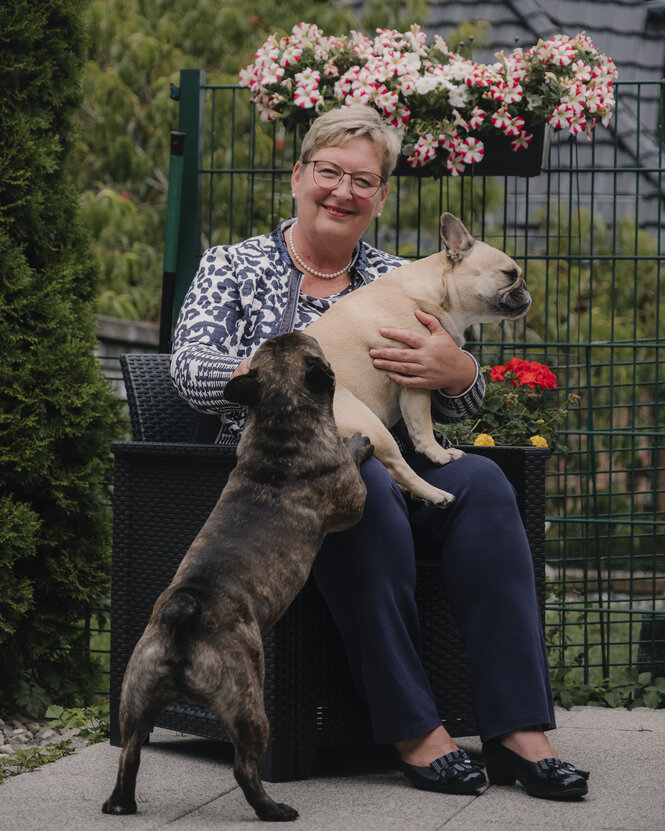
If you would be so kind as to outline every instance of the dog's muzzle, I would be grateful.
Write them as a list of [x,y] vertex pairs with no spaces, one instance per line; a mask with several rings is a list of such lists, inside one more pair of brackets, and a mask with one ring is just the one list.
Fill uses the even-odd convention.
[[520,318],[528,312],[531,304],[531,296],[527,289],[526,284],[523,278],[519,279],[503,290],[499,291],[498,296],[498,307],[506,317],[515,318]]

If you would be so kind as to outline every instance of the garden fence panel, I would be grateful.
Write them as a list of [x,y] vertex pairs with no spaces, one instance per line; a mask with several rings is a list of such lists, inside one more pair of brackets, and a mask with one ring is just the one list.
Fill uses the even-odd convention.
[[[520,262],[534,299],[528,319],[499,327],[481,326],[472,331],[469,347],[483,364],[504,362],[514,355],[548,364],[559,378],[553,402],[577,393],[581,403],[569,410],[562,437],[568,453],[553,456],[547,473],[547,557],[550,593],[547,606],[547,636],[553,666],[579,667],[567,678],[585,685],[639,666],[665,676],[664,604],[665,590],[665,479],[663,323],[663,81],[629,81],[616,84],[617,105],[611,130],[598,126],[591,138],[548,134],[542,172],[536,177],[449,177],[393,176],[388,204],[366,236],[369,242],[411,259],[438,251],[438,218],[445,209],[459,216],[474,235],[505,250]],[[247,90],[231,85],[207,85],[200,70],[182,72],[179,130],[186,134],[185,180],[191,183],[180,213],[187,220],[167,233],[179,235],[174,318],[195,271],[193,263],[206,247],[235,242],[270,230],[294,212],[290,174],[298,155],[299,138],[274,123],[260,123]]]

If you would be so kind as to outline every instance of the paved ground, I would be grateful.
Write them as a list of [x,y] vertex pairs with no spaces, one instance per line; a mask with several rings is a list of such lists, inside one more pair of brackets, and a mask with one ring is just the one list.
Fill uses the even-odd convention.
[[[314,777],[304,781],[265,785],[273,797],[296,806],[301,816],[292,826],[295,831],[499,831],[551,831],[663,831],[665,827],[665,711],[638,710],[630,711],[582,707],[558,713],[559,728],[553,738],[562,757],[591,772],[590,795],[573,805],[529,798],[520,787],[489,787],[479,796],[448,796],[420,792],[409,787],[401,774],[388,769],[378,757],[349,760],[320,759]],[[261,826],[236,785],[225,754],[213,743],[159,729],[143,753],[138,789],[139,813],[126,817],[109,817],[100,813],[100,806],[113,787],[119,750],[106,744],[89,747],[34,772],[13,777],[0,784],[0,827],[6,831],[142,831],[169,827],[172,831],[243,830]],[[481,749],[476,737],[459,741],[472,753]]]

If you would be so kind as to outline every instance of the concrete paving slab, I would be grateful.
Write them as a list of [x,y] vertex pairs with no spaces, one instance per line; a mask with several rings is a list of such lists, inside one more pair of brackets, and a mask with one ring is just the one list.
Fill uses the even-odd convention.
[[[584,707],[558,713],[559,728],[554,735],[559,754],[592,772],[589,797],[573,804],[531,799],[520,786],[487,787],[480,796],[447,796],[416,791],[378,755],[352,759],[327,756],[311,779],[289,783],[266,783],[266,788],[275,799],[294,805],[302,817],[291,826],[295,831],[479,831],[533,831],[538,828],[559,831],[663,831],[665,827],[665,711],[627,711]],[[233,779],[227,753],[218,744],[157,729],[150,745],[143,750],[138,790],[139,813],[126,817],[111,817],[101,814],[101,805],[113,788],[119,751],[106,743],[84,748],[73,755],[0,784],[0,827],[6,831],[145,831],[169,827],[173,831],[239,830],[261,826]],[[480,751],[480,742],[474,737],[459,741],[472,755]]]

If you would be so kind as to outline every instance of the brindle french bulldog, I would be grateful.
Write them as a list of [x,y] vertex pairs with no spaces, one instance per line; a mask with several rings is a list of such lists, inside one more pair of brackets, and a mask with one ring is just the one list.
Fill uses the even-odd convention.
[[265,342],[255,354],[249,374],[232,379],[225,388],[226,399],[248,406],[245,429],[237,450],[238,461],[212,513],[184,557],[170,586],[158,597],[148,624],[133,652],[125,673],[120,700],[121,753],[115,789],[101,810],[111,815],[136,812],[135,789],[141,748],[162,708],[179,698],[210,709],[222,723],[235,748],[234,775],[250,804],[261,820],[284,821],[298,818],[296,809],[273,801],[263,788],[258,770],[267,745],[269,727],[263,700],[264,668],[262,634],[281,617],[305,582],[326,533],[352,527],[362,516],[366,491],[357,467],[373,453],[369,439],[358,434],[342,442],[333,417],[334,375],[315,340],[304,334],[285,334]]
[[337,382],[334,404],[335,417],[342,436],[349,436],[362,429],[374,446],[374,455],[384,464],[398,484],[414,497],[444,508],[454,499],[452,495],[434,487],[417,475],[404,460],[389,430],[402,419],[415,449],[442,466],[464,454],[459,449],[442,447],[435,440],[432,426],[430,390],[402,386],[373,365],[369,352],[371,348],[393,346],[404,350],[405,373],[408,374],[408,346],[381,336],[380,328],[399,328],[430,334],[413,314],[419,309],[436,317],[460,347],[464,344],[464,330],[472,324],[522,318],[532,303],[520,267],[505,253],[473,238],[461,221],[449,213],[443,213],[440,222],[442,251],[394,270],[338,300],[304,331],[316,338],[335,373]]

